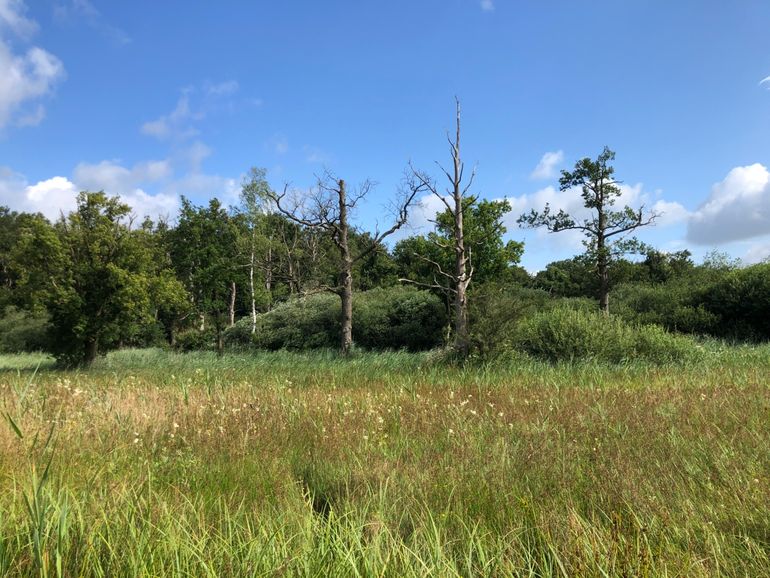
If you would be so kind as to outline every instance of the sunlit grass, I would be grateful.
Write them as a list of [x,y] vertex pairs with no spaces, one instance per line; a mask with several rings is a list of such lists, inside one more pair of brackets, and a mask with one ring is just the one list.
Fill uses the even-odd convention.
[[359,354],[346,361],[333,352],[177,355],[159,350],[119,351],[99,360],[89,371],[56,371],[42,356],[0,356],[0,575],[85,576],[767,576],[770,570],[770,347],[729,347],[709,341],[698,364],[658,366],[632,362],[613,366],[590,364],[552,365],[515,356],[488,364],[445,365],[436,353]]

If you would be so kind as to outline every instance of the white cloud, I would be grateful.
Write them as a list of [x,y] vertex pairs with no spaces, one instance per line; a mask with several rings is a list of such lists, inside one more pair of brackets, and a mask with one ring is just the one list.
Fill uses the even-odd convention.
[[770,89],[770,75],[759,82],[760,87],[761,86],[766,84],[769,91]]
[[494,2],[493,0],[480,0],[480,5],[482,10],[486,12],[494,11],[495,7]]
[[30,185],[24,176],[7,168],[0,168],[0,205],[7,205],[13,210],[36,213],[38,212],[53,220],[58,218],[62,212],[68,212],[74,209],[77,190],[75,185],[65,177],[58,176]]
[[202,119],[204,115],[202,112],[193,112],[190,105],[190,100],[188,92],[184,92],[179,98],[175,107],[169,114],[162,116],[155,120],[146,122],[141,126],[141,132],[146,135],[155,137],[160,140],[164,140],[171,137],[182,140],[194,136],[198,134],[198,130],[192,126],[192,122]]
[[112,194],[123,194],[135,188],[142,183],[154,182],[169,178],[173,172],[168,160],[161,161],[148,161],[136,164],[130,169],[112,161],[103,161],[97,164],[81,163],[76,166],[73,173],[74,180],[85,190],[103,190],[108,191]]
[[156,119],[143,123],[140,129],[142,133],[162,140],[171,139],[182,141],[198,136],[199,132],[195,125],[206,117],[208,113],[224,109],[231,110],[234,106],[231,98],[239,89],[239,83],[233,79],[218,83],[204,83],[202,87],[188,87],[184,89],[175,106],[171,112]]
[[0,31],[4,28],[21,37],[29,37],[37,31],[38,27],[37,23],[25,16],[26,9],[23,0],[0,0]]
[[753,264],[762,262],[770,259],[770,239],[769,241],[752,244],[746,252],[744,256],[741,260],[748,264]]
[[708,245],[753,238],[770,233],[770,173],[765,166],[758,163],[752,165],[733,168],[724,180],[714,185],[707,201],[693,213],[688,224],[687,239],[697,244]]
[[684,206],[677,202],[671,202],[663,200],[658,200],[651,206],[651,210],[659,216],[654,223],[658,226],[666,226],[673,225],[685,222],[690,218],[691,214]]
[[544,180],[553,178],[557,175],[556,168],[564,161],[564,154],[562,150],[552,152],[546,152],[541,159],[529,177],[534,180]]
[[[34,125],[41,122],[46,112],[39,103],[31,112],[26,105],[32,105],[41,98],[50,94],[55,86],[64,76],[64,68],[60,60],[52,54],[37,46],[32,46],[22,53],[15,53],[6,39],[0,37],[0,130],[6,126],[18,116],[16,123],[22,126]],[[0,33],[7,31],[24,39],[34,33],[37,28],[36,23],[24,16],[25,6],[21,0],[0,0]]]

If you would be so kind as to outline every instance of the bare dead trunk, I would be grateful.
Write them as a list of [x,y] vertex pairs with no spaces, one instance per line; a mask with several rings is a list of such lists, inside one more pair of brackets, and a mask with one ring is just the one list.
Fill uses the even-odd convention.
[[454,205],[455,274],[455,301],[454,305],[455,323],[454,350],[464,358],[469,352],[469,329],[468,322],[467,289],[470,282],[470,276],[467,271],[468,259],[464,238],[462,174],[463,167],[460,152],[460,105],[457,101],[456,134],[456,139],[452,146],[453,166],[453,188],[452,192]]
[[352,346],[352,295],[353,291],[352,268],[348,235],[348,229],[346,187],[344,180],[339,180],[338,186],[339,218],[338,245],[340,249],[342,261],[342,267],[340,283],[341,311],[341,353],[346,356],[350,354]]
[[234,280],[231,284],[231,292],[229,308],[229,327],[233,327],[235,323],[235,310],[236,296],[237,286]]
[[353,290],[352,275],[349,269],[343,275],[340,293],[341,303],[341,351],[343,355],[349,355],[353,344],[352,333],[352,312]]

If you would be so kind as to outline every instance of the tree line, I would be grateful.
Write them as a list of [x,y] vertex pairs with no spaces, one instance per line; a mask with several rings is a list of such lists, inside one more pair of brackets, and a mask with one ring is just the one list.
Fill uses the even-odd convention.
[[[40,214],[19,213],[0,207],[0,321],[15,331],[22,348],[38,347],[53,352],[63,365],[88,365],[101,353],[121,346],[165,343],[174,347],[181,336],[206,336],[220,353],[224,350],[227,333],[239,322],[254,339],[259,329],[258,319],[282,303],[326,291],[339,299],[338,346],[342,354],[350,354],[354,339],[354,293],[409,284],[441,304],[450,322],[444,338],[458,356],[466,357],[474,347],[474,298],[495,292],[537,291],[557,298],[593,298],[602,312],[608,314],[610,289],[621,286],[649,287],[703,274],[736,269],[723,259],[696,267],[687,251],[671,254],[661,253],[629,236],[638,228],[652,224],[658,215],[643,208],[615,207],[621,192],[611,164],[615,154],[606,147],[596,159],[582,158],[559,179],[562,190],[580,189],[588,217],[581,219],[546,206],[519,217],[524,227],[544,227],[553,233],[574,229],[584,233],[586,252],[575,259],[552,263],[534,277],[519,266],[524,243],[505,239],[504,218],[511,208],[506,200],[483,200],[473,193],[474,170],[467,174],[461,154],[460,102],[456,103],[455,133],[448,137],[450,165],[437,163],[439,178],[410,164],[392,206],[392,219],[384,230],[363,231],[351,222],[351,213],[373,188],[369,181],[355,187],[336,175],[325,172],[311,191],[273,190],[264,169],[252,168],[243,183],[239,204],[227,208],[216,198],[200,206],[183,197],[180,212],[174,222],[135,219],[130,206],[102,192],[80,192],[75,210],[52,223]],[[389,248],[386,240],[405,225],[417,198],[432,194],[443,203],[428,234],[408,236]],[[629,289],[624,289],[627,300],[618,306],[626,317],[640,313],[644,304],[628,305]],[[710,310],[704,305],[684,304],[684,296],[679,309],[690,307],[705,320]],[[687,322],[672,323],[656,319],[652,321],[679,331]],[[630,252],[644,257],[632,263],[623,257]],[[710,332],[694,325],[692,332]]]

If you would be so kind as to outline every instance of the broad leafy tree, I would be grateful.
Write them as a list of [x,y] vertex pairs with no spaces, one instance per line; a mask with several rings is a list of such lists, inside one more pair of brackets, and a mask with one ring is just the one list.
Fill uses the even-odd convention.
[[221,354],[224,346],[223,333],[229,322],[235,299],[236,281],[241,269],[236,258],[237,251],[238,231],[235,221],[217,199],[212,199],[207,207],[196,206],[184,197],[177,226],[170,232],[171,260],[179,278],[190,294],[193,307],[200,321],[199,329],[205,332],[207,319],[212,323],[216,338],[217,351]]

